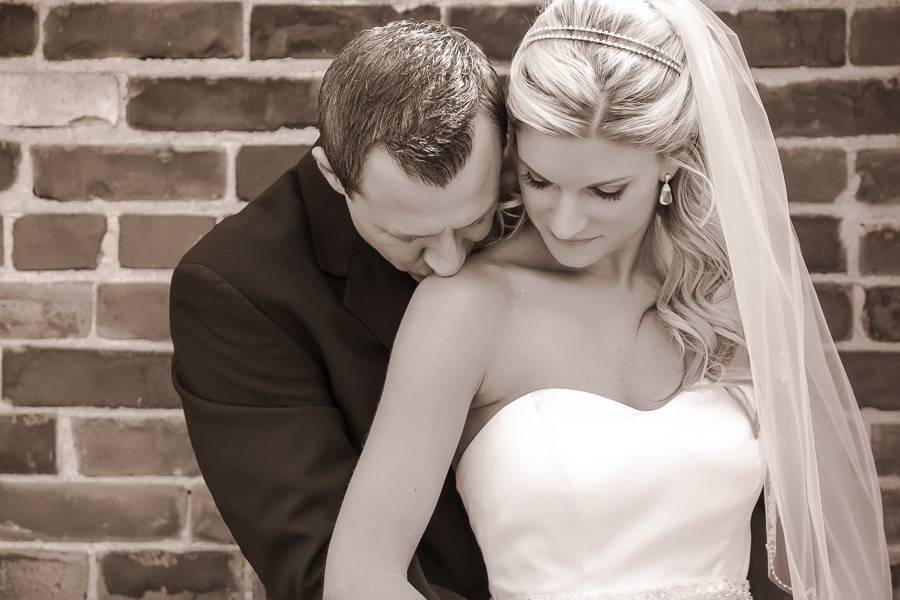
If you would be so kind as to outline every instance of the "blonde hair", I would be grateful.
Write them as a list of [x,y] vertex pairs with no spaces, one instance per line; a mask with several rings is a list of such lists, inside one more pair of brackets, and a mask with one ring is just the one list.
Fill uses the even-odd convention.
[[[714,383],[726,385],[747,382],[749,370],[729,365],[745,345],[733,288],[730,266],[707,172],[705,156],[700,137],[697,110],[687,69],[679,73],[665,64],[629,50],[583,41],[543,39],[521,46],[511,63],[507,101],[512,133],[523,124],[547,135],[584,138],[596,136],[668,156],[680,167],[671,183],[676,202],[658,211],[645,238],[645,248],[663,282],[656,305],[659,316],[682,354],[689,358],[684,381],[687,386],[705,377]],[[605,29],[656,47],[685,65],[685,54],[680,40],[664,17],[646,0],[554,0],[543,10],[531,28],[574,27]]]

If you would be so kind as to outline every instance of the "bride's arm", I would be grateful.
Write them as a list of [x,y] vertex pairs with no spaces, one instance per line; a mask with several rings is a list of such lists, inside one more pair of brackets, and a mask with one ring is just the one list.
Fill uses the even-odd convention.
[[349,484],[331,540],[325,567],[324,600],[421,600],[421,594],[407,582],[407,569],[433,512],[459,440],[472,400],[480,387],[490,355],[492,332],[500,320],[500,302],[491,297],[491,286],[464,273],[451,279],[428,278],[418,286],[398,331],[388,369],[384,390],[361,456]]

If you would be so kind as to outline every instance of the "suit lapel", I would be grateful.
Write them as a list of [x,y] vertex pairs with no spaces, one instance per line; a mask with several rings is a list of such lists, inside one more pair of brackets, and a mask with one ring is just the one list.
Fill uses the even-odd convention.
[[398,328],[416,284],[409,275],[396,269],[358,235],[350,217],[345,198],[332,189],[320,172],[310,152],[301,159],[297,167],[297,176],[308,216],[312,243],[317,262],[322,271],[346,279],[342,305],[360,320],[387,348],[391,349]]

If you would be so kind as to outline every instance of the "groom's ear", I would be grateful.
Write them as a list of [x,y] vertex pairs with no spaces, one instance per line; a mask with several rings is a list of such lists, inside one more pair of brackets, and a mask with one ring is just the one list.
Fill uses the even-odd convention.
[[346,191],[333,170],[322,146],[316,146],[312,148],[311,152],[321,173],[326,179],[331,187],[338,193],[347,197]]

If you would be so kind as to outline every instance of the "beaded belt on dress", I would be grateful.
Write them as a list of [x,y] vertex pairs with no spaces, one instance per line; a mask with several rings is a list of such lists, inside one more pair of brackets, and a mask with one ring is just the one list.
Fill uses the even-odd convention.
[[617,590],[591,591],[568,594],[517,595],[503,600],[751,600],[749,581],[730,578],[706,578],[685,580]]

